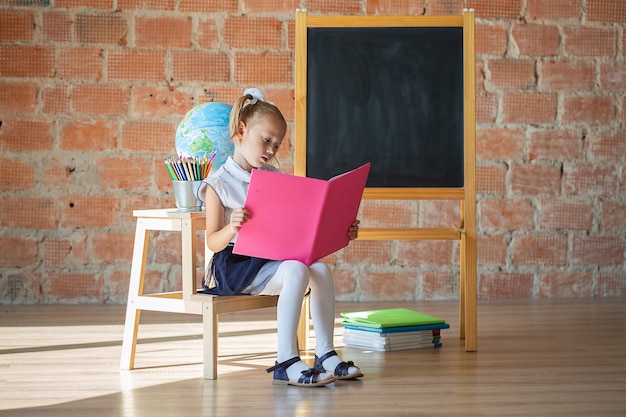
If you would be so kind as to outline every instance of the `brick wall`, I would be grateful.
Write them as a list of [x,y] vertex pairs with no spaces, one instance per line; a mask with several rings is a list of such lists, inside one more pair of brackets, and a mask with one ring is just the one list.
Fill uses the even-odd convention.
[[[626,295],[626,128],[626,2],[608,0],[54,0],[2,0],[0,8],[0,303],[125,303],[134,229],[133,209],[174,206],[171,183],[161,159],[173,153],[175,128],[190,107],[210,100],[231,103],[248,86],[259,86],[284,112],[291,126],[293,121],[294,9],[305,8],[312,14],[460,14],[464,6],[476,9],[477,91],[478,284],[480,297],[601,297]],[[358,241],[327,259],[335,271],[338,298],[342,300],[391,300],[458,298],[459,242]],[[364,226],[449,226],[458,223],[458,203],[443,201],[366,201],[361,209]],[[157,245],[150,250],[146,284],[148,290],[174,290],[180,282],[178,236],[163,232],[154,234]],[[291,140],[280,151],[283,170],[293,170]]]

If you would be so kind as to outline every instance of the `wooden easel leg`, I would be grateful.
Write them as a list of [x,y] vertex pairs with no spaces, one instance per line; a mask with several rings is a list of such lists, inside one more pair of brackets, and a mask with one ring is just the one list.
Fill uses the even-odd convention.
[[298,326],[297,333],[297,345],[300,352],[307,350],[307,340],[309,335],[310,323],[310,302],[309,297],[305,297],[302,305],[300,319]]

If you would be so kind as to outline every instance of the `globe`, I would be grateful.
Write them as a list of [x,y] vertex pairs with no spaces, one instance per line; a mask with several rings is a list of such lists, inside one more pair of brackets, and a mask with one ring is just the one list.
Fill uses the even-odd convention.
[[220,167],[234,151],[234,145],[230,139],[229,124],[229,117],[232,106],[219,102],[209,102],[193,107],[185,116],[177,128],[175,139],[175,145],[178,156],[189,157],[208,158],[216,151],[211,170],[213,171]]

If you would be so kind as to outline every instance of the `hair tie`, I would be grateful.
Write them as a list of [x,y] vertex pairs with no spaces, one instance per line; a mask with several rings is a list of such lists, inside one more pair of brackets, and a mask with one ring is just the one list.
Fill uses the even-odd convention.
[[265,98],[262,92],[257,88],[247,88],[244,92],[244,96],[249,95],[253,96],[251,97],[253,98],[249,100],[248,104],[251,105],[256,104],[258,100],[263,101],[265,101]]

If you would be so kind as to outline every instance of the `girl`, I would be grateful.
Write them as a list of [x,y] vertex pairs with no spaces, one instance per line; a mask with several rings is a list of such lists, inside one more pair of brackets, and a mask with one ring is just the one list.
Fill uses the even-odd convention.
[[[273,373],[273,380],[275,384],[309,387],[325,385],[333,382],[337,379],[354,379],[364,375],[351,361],[343,362],[333,348],[333,335],[335,315],[335,301],[333,275],[325,263],[317,262],[309,266],[297,261],[275,261],[232,254],[232,248],[238,232],[250,217],[250,213],[243,207],[249,184],[252,169],[278,170],[268,163],[273,161],[286,133],[287,127],[284,117],[277,107],[266,101],[258,89],[247,89],[234,105],[230,117],[231,138],[234,142],[234,154],[213,174],[205,180],[198,194],[205,194],[206,212],[206,237],[208,248],[214,252],[205,282],[205,289],[208,293],[223,295],[243,294],[280,295],[277,306],[278,347],[276,365],[266,370]],[[314,368],[309,368],[298,356],[296,335],[303,299],[309,286],[311,290],[311,314],[315,329],[316,343]],[[347,232],[351,239],[357,238],[359,221],[355,221]]]

